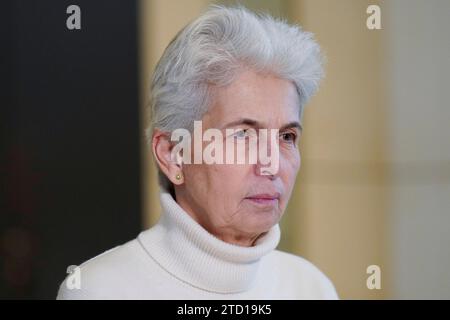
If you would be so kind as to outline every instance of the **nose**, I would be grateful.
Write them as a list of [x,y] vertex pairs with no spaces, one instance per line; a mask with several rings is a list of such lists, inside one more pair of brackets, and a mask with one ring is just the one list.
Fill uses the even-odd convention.
[[267,176],[270,180],[274,180],[278,176],[280,159],[279,147],[278,134],[278,130],[272,129],[274,130],[269,130],[270,138],[267,133],[260,133],[260,137],[258,140],[258,153],[257,162],[255,165],[255,174],[261,176]]
[[269,168],[258,166],[257,167],[255,171],[255,174],[261,176],[267,177],[270,180],[275,180],[277,175],[278,174],[274,172]]

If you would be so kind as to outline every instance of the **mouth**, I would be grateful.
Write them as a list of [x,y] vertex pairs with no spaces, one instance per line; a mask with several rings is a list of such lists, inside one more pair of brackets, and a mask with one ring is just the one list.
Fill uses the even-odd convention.
[[276,193],[272,194],[256,194],[245,198],[245,199],[250,201],[255,204],[261,206],[273,206],[277,205],[280,198],[280,194],[279,193]]

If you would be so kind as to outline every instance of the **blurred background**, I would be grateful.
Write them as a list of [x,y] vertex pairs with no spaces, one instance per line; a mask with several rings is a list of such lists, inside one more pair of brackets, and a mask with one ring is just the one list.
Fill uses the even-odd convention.
[[[282,222],[282,240],[278,248],[302,256],[316,264],[333,282],[341,299],[450,299],[450,38],[450,2],[445,0],[416,0],[376,1],[354,0],[251,0],[238,2],[249,8],[283,18],[313,33],[327,57],[326,77],[319,91],[306,107],[301,147],[302,165],[295,189]],[[212,3],[231,5],[237,1],[171,0],[23,1],[5,1],[2,6],[1,53],[2,87],[0,105],[1,142],[0,149],[1,194],[0,205],[0,298],[53,299],[69,265],[78,264],[104,251],[134,238],[157,221],[160,212],[155,166],[143,137],[148,115],[145,110],[152,70],[168,43],[183,26],[198,16]],[[81,10],[81,30],[68,30],[66,7],[77,4]],[[369,30],[366,25],[368,5],[379,5],[382,29]],[[367,267],[377,265],[381,272],[381,289],[369,289]]]

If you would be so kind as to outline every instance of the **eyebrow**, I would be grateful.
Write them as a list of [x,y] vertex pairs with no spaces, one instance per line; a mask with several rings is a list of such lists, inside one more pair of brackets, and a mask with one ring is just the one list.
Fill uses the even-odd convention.
[[[260,122],[256,120],[248,118],[240,118],[227,124],[222,127],[225,128],[236,126],[239,125],[247,125],[251,127],[259,128],[263,127]],[[298,128],[301,132],[303,131],[303,127],[301,125],[298,121],[292,121],[282,126],[279,130],[280,131],[281,131],[292,128]]]

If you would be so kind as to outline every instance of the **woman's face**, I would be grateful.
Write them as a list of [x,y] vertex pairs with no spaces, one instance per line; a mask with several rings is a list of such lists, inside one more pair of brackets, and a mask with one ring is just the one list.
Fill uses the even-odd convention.
[[[183,164],[184,183],[175,187],[177,201],[193,218],[212,234],[227,242],[249,246],[258,236],[267,231],[280,220],[291,194],[300,165],[300,155],[297,143],[301,133],[299,114],[299,101],[295,87],[292,82],[269,75],[261,75],[249,70],[241,73],[229,86],[213,89],[213,104],[202,120],[203,133],[210,128],[221,129],[225,140],[226,134],[225,129],[246,129],[253,128],[257,134],[259,129],[279,129],[278,139],[279,161],[278,170],[268,175],[261,169],[270,165],[262,165],[260,161],[246,164]],[[267,146],[270,151],[274,148],[268,141]],[[237,134],[242,139],[245,134]],[[203,143],[203,147],[209,143]]]

